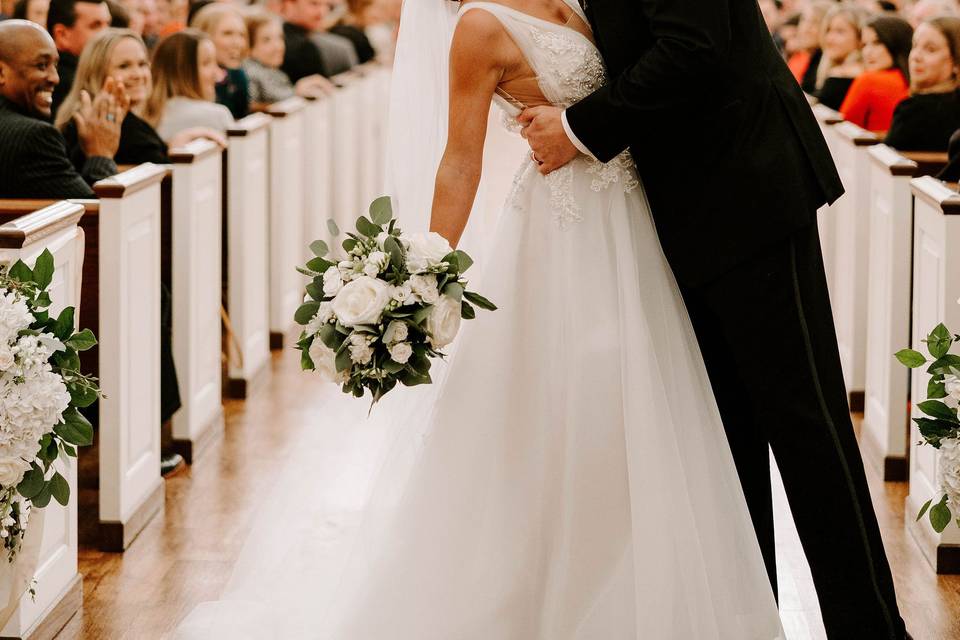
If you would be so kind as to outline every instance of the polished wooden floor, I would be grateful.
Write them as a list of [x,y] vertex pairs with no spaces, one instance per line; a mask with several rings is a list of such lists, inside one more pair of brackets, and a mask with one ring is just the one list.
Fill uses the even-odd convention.
[[[305,439],[330,438],[332,448],[343,444],[335,433],[339,425],[319,419],[332,391],[299,372],[295,352],[274,355],[272,378],[247,402],[228,401],[226,431],[222,442],[194,465],[167,479],[166,512],[153,521],[125,554],[109,554],[82,548],[79,568],[84,577],[84,608],[62,631],[58,639],[120,640],[147,640],[164,638],[197,602],[216,599],[226,583],[259,504],[269,487],[270,470],[282,465],[286,454]],[[885,485],[871,474],[871,487],[884,531],[884,539],[894,569],[902,611],[916,640],[955,640],[960,638],[960,577],[936,577],[903,529],[905,485]],[[808,569],[782,499],[778,513],[783,620],[790,640],[821,640],[825,638]],[[325,463],[338,458],[332,454]]]

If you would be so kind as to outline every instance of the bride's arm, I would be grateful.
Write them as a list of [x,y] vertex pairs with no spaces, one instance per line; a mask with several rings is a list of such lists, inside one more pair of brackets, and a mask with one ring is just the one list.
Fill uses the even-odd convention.
[[492,96],[503,73],[502,54],[504,32],[498,21],[485,11],[476,10],[463,14],[453,38],[450,57],[450,88],[448,138],[436,177],[430,230],[442,234],[454,247],[458,244],[468,219],[476,194],[481,174],[483,150]]

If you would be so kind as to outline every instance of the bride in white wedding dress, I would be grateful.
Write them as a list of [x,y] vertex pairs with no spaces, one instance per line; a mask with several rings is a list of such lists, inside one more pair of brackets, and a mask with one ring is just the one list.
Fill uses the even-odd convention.
[[[331,528],[303,483],[317,464],[308,454],[284,462],[286,478],[273,490],[243,552],[238,572],[222,601],[202,605],[180,626],[176,637],[201,640],[251,638],[358,640],[774,640],[784,638],[774,599],[696,339],[674,279],[662,253],[644,193],[627,153],[606,165],[583,156],[546,178],[526,158],[485,256],[482,289],[500,308],[466,325],[444,379],[431,389],[399,390],[373,411],[377,426],[395,433],[351,542],[331,554],[332,544],[344,531]],[[453,46],[450,145],[473,136],[492,94],[509,114],[532,104],[570,105],[605,83],[604,67],[577,0],[538,1],[463,2]],[[449,156],[441,166],[434,216],[437,229],[463,228],[476,180],[451,181]],[[508,43],[493,55],[508,61],[496,86],[469,88],[462,62],[490,48],[490,43]],[[453,3],[443,0],[406,0],[404,21],[443,17]]]

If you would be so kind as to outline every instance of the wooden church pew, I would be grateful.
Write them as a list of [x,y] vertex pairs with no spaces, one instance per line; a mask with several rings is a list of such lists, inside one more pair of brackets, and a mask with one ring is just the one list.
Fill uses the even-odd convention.
[[270,293],[269,301],[270,345],[272,349],[281,349],[294,326],[294,313],[302,301],[304,280],[296,270],[306,256],[307,244],[304,240],[304,208],[305,158],[303,134],[304,128],[303,119],[306,102],[300,98],[294,97],[271,106],[268,112],[273,118],[270,128]]
[[[957,300],[960,289],[960,193],[930,176],[913,179],[911,186],[914,200],[912,335],[911,348],[927,354],[927,347],[922,341],[937,324],[942,322],[955,332],[960,326],[960,305]],[[936,477],[937,451],[931,447],[918,445],[921,439],[918,429],[914,425],[911,431],[909,489],[905,511],[906,525],[925,556],[939,574],[960,574],[960,529],[954,520],[942,534],[935,534],[926,518],[916,521],[920,507],[931,498],[940,496]],[[911,371],[912,417],[922,417],[915,404],[926,398],[928,376],[925,367]]]
[[171,262],[172,266],[173,347],[182,405],[173,417],[172,432],[174,449],[191,463],[222,434],[224,419],[222,399],[221,334],[222,281],[221,276],[223,195],[222,174],[222,153],[219,146],[208,140],[198,140],[184,147],[171,150],[172,174]]
[[[78,494],[76,461],[60,459],[53,464],[70,484],[71,500],[65,508],[52,500],[46,508],[31,512],[22,550],[13,565],[4,561],[0,576],[0,591],[10,595],[0,602],[1,638],[53,638],[80,608],[82,603],[82,581],[78,571]],[[51,313],[58,314],[63,307],[80,305],[81,274],[84,257],[84,238],[78,224],[85,210],[81,203],[58,202],[0,225],[0,262],[9,265],[21,259],[32,267],[41,251],[48,249],[54,256],[56,272],[49,290],[52,300]],[[31,578],[35,580],[35,598],[25,592]]]
[[[164,487],[159,471],[160,445],[160,396],[159,373],[162,182],[169,172],[165,167],[146,164],[94,185],[98,200],[81,202],[85,212],[79,223],[86,236],[79,324],[95,330],[100,345],[84,354],[84,371],[98,376],[106,399],[96,406],[97,433],[94,447],[79,450],[82,481],[78,497],[83,504],[80,533],[81,541],[114,551],[124,550],[163,505]],[[49,202],[0,199],[0,221],[8,221]]]
[[270,358],[269,337],[269,263],[268,259],[270,198],[269,139],[270,115],[254,114],[239,121],[228,132],[229,146],[224,155],[224,169],[225,183],[223,217],[225,228],[226,307],[234,339],[227,342],[228,363],[226,391],[229,397],[245,398],[254,386],[265,378]]

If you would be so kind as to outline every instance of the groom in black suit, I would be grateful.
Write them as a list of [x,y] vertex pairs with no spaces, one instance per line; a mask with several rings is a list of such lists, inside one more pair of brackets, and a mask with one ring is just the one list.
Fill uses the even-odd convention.
[[664,251],[680,284],[707,365],[772,583],[777,587],[768,445],[773,449],[815,583],[828,636],[832,640],[900,640],[907,639],[848,410],[816,224],[817,208],[838,198],[844,191],[820,130],[799,87],[778,54],[755,0],[587,0],[586,11],[609,71],[610,83],[564,112],[552,107],[536,107],[521,114],[524,131],[544,174],[553,171],[583,152],[607,162],[629,147],[644,183]]

